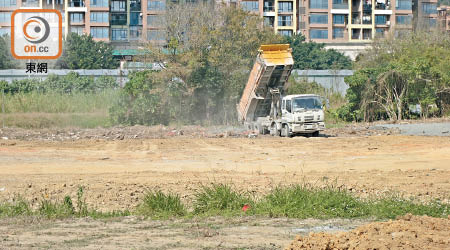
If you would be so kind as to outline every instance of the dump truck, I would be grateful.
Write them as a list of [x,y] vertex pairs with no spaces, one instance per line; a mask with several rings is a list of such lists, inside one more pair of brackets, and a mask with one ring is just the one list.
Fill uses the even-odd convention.
[[325,129],[322,100],[320,96],[311,94],[291,95],[285,95],[288,81],[294,63],[292,55],[292,51],[288,44],[274,44],[270,45],[261,45],[256,60],[254,64],[237,108],[238,116],[239,121],[245,125],[249,130],[257,131],[261,134],[268,134],[286,137],[291,137],[298,134],[304,134],[312,136],[318,136],[320,131]]

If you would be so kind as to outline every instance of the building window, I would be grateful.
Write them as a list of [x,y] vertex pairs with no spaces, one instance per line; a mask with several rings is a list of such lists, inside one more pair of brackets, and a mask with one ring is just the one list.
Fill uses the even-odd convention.
[[127,14],[113,13],[111,15],[111,25],[126,25],[127,23]]
[[84,21],[84,13],[70,13],[70,22],[73,23],[83,23]]
[[90,15],[90,22],[95,23],[108,23],[109,21],[109,13],[107,12],[91,12]]
[[274,17],[269,17],[265,16],[264,19],[264,26],[269,27],[274,27]]
[[346,20],[346,15],[338,14],[334,15],[333,16],[333,23],[336,24],[345,24]]
[[241,4],[242,9],[246,11],[259,11],[259,2],[257,1],[242,1]]
[[282,15],[278,16],[278,26],[292,26],[292,16],[290,15]]
[[165,35],[164,31],[160,30],[148,30],[147,33],[147,40],[152,41],[158,41],[165,40]]
[[293,12],[293,2],[278,2],[278,10],[279,14],[281,12]]
[[130,29],[130,39],[140,39],[142,35],[142,27],[138,26],[131,26]]
[[109,5],[108,0],[91,0],[90,5],[92,7],[109,7]]
[[11,14],[13,13],[9,12],[0,12],[0,23],[10,23],[11,21]]
[[309,23],[312,24],[328,24],[328,14],[310,14],[309,19]]
[[310,9],[328,9],[328,0],[310,0]]
[[385,15],[376,15],[375,18],[375,24],[380,25],[385,25],[387,21],[387,16]]
[[111,37],[113,41],[126,41],[128,38],[127,29],[113,29],[115,28],[111,29]]
[[126,11],[126,1],[112,1],[111,4],[111,11]]
[[70,2],[69,7],[85,7],[85,2],[82,0],[69,0]]
[[411,25],[412,21],[412,16],[406,15],[397,15],[396,18],[396,23],[400,25]]
[[148,15],[147,18],[147,25],[151,26],[156,27],[162,26],[163,22],[162,16],[160,15]]
[[376,28],[376,32],[375,36],[381,38],[385,37],[384,36],[384,32],[385,32],[383,28]]
[[437,7],[436,3],[422,3],[422,12],[425,14],[437,14]]
[[130,13],[130,25],[142,25],[142,14],[139,12],[134,12]]
[[109,38],[109,28],[105,27],[91,27],[90,29],[90,33],[93,38],[98,38],[100,39]]
[[293,34],[292,30],[278,30],[278,34],[285,36],[292,36]]
[[0,0],[0,8],[2,7],[6,8],[11,7],[15,7],[16,5],[16,0]]
[[344,38],[344,28],[333,28],[333,39],[342,38]]
[[436,23],[437,20],[433,18],[427,18],[428,20],[428,22],[427,22],[430,28],[431,27],[436,27],[437,21]]
[[396,9],[399,10],[412,10],[412,1],[410,0],[397,0],[396,3]]
[[165,1],[148,1],[147,4],[147,9],[150,10],[156,11],[165,10]]
[[82,36],[84,32],[83,31],[83,27],[81,26],[72,26],[74,27],[70,27],[70,32],[72,33],[76,33],[81,36],[81,34]]
[[328,30],[324,29],[310,29],[310,39],[328,39]]
[[264,5],[263,10],[265,12],[273,12],[274,10],[274,1],[264,1]]
[[141,11],[141,0],[130,0],[130,10],[133,11]]
[[333,0],[332,4],[332,8],[335,9],[347,9],[349,7],[348,2],[344,2],[343,0]]

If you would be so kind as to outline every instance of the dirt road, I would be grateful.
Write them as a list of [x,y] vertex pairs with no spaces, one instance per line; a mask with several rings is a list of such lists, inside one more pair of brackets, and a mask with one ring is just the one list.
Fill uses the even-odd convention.
[[199,184],[211,181],[222,182],[231,182],[240,189],[265,193],[273,186],[279,184],[310,182],[322,185],[327,182],[345,186],[351,191],[363,196],[393,191],[416,196],[423,199],[438,198],[448,201],[450,190],[450,140],[446,137],[390,136],[309,138],[299,137],[290,139],[276,138],[268,136],[254,139],[242,138],[191,138],[182,136],[164,139],[138,139],[113,141],[99,140],[85,140],[54,142],[7,140],[0,140],[0,200],[8,200],[17,193],[29,200],[36,201],[44,195],[59,200],[65,195],[75,196],[78,185],[85,185],[88,204],[103,210],[134,208],[145,189],[156,188],[180,193],[185,201],[198,188]]

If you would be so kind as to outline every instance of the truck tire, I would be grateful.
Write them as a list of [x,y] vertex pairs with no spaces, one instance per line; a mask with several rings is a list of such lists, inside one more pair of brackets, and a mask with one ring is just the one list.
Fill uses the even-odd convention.
[[280,136],[280,131],[277,130],[277,128],[276,124],[272,124],[269,130],[270,135],[273,136]]
[[292,134],[289,133],[289,126],[288,124],[284,124],[281,130],[281,136],[284,137],[288,137],[288,138],[292,137]]
[[260,135],[264,135],[265,134],[264,131],[265,133],[264,128],[262,125],[258,124],[257,127],[258,125],[258,132]]
[[316,131],[311,134],[313,138],[314,137],[318,137],[319,135],[319,131]]

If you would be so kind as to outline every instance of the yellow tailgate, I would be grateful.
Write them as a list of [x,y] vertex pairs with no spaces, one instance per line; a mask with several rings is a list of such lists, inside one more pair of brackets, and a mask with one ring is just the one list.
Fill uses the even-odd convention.
[[273,65],[288,65],[293,64],[293,60],[290,47],[289,48],[289,44],[272,44],[268,45],[261,45],[260,50],[259,50],[261,53],[261,57],[265,62],[268,65],[272,64]]

